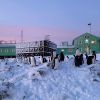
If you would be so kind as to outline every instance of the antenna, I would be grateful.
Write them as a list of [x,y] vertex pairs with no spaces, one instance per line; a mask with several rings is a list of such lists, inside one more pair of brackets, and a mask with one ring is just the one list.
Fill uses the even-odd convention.
[[21,30],[21,43],[23,43],[23,30]]
[[50,40],[50,35],[45,35],[45,40]]

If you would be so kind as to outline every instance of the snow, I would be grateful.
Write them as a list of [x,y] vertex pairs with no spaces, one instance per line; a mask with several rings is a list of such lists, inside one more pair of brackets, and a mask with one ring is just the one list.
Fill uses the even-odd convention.
[[[0,60],[0,99],[2,94],[3,100],[100,100],[100,82],[98,79],[100,79],[100,77],[98,77],[96,73],[99,72],[100,62],[100,61],[96,61],[95,64],[89,65],[84,64],[79,68],[75,67],[73,62],[74,60],[72,55],[70,58],[61,63],[59,63],[59,66],[57,70],[52,69],[48,67],[47,68],[47,63],[41,64],[38,66],[33,67],[29,64],[26,64],[22,62],[19,60],[13,59],[9,59],[5,61],[4,60]],[[100,59],[100,55],[98,55],[98,60]],[[93,81],[94,79],[98,80],[99,81]],[[6,61],[7,63],[7,64],[5,63]]]
[[96,54],[97,58],[97,60],[99,60],[100,62],[100,54]]

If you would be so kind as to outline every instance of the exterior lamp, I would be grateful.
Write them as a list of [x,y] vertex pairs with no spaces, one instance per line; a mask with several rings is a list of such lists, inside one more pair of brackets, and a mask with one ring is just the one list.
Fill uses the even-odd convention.
[[88,43],[90,41],[87,39],[86,38],[85,43]]
[[91,41],[92,44],[96,43],[94,42],[96,41]]
[[63,49],[60,51],[64,52],[64,49]]

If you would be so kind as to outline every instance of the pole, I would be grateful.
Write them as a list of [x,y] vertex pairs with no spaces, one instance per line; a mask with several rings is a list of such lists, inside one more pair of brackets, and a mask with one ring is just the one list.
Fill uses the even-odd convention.
[[50,35],[45,35],[45,40],[50,40]]
[[91,33],[91,25],[93,24],[90,23],[88,24],[90,33]]
[[90,25],[90,34],[91,32],[91,23]]
[[23,30],[21,30],[21,43],[23,43]]

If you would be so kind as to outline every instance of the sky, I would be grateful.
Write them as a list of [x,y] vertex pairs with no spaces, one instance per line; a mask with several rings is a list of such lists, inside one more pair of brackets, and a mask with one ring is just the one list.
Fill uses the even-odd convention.
[[50,35],[50,40],[56,42],[54,43],[59,43],[62,41],[69,41],[69,43],[76,37],[86,32],[90,32],[90,27],[89,29],[88,23],[92,22],[91,26],[91,30],[92,34],[99,36],[100,36],[100,27],[99,29],[100,23],[100,0],[0,0],[0,40],[15,40],[18,42],[22,41],[21,40],[21,30],[23,30],[23,40],[26,41],[30,41],[43,40],[46,35]]

